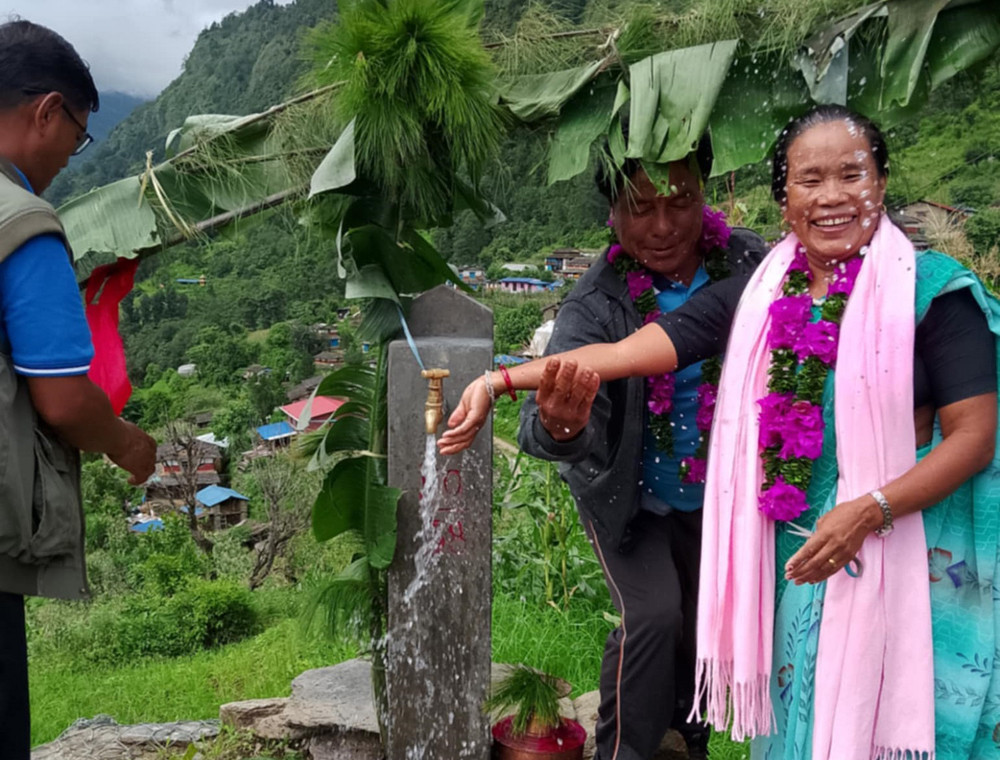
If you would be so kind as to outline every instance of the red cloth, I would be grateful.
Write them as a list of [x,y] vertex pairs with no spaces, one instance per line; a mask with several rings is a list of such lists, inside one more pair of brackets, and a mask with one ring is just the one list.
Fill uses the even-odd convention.
[[106,393],[116,414],[120,414],[131,395],[132,388],[127,375],[124,348],[119,331],[119,306],[121,301],[133,288],[138,259],[119,259],[114,263],[96,268],[89,277],[85,299],[86,317],[90,328],[95,354],[87,376]]

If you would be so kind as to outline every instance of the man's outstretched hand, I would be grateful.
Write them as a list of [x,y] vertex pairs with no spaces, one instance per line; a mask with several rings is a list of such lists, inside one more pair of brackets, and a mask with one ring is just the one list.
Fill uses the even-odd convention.
[[539,411],[539,421],[553,439],[562,442],[575,438],[587,425],[593,401],[600,386],[600,377],[588,368],[578,369],[575,362],[552,359],[546,363],[536,395],[536,401]]

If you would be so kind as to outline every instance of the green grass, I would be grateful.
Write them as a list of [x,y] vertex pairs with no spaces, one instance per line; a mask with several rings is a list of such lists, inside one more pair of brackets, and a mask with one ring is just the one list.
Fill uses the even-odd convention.
[[[170,659],[145,660],[119,667],[85,667],[61,657],[36,658],[31,664],[33,745],[51,741],[77,718],[106,713],[122,724],[216,718],[220,704],[238,700],[288,696],[292,679],[305,670],[334,664],[357,655],[352,646],[328,641],[304,631],[299,621],[287,617],[249,640],[190,656]],[[612,625],[595,606],[581,601],[565,612],[500,593],[493,597],[493,660],[498,662],[520,663],[539,668],[570,682],[574,698],[597,688],[604,640]],[[749,755],[745,748],[716,735],[711,746],[712,760],[743,760]]]
[[604,641],[612,626],[603,617],[601,612],[588,609],[588,605],[574,605],[565,613],[548,606],[541,606],[532,601],[523,601],[498,592],[493,599],[493,658],[496,662],[516,664],[521,663],[544,671],[567,681],[572,685],[574,698],[584,693],[597,689]]
[[339,662],[356,655],[352,646],[324,641],[318,635],[306,634],[297,620],[285,619],[257,636],[239,643],[185,657],[139,661],[133,665],[124,664],[119,667],[75,667],[59,657],[31,662],[32,743],[37,745],[52,740],[77,718],[106,713],[122,724],[217,718],[220,704],[247,699],[288,696],[291,680],[305,670]]

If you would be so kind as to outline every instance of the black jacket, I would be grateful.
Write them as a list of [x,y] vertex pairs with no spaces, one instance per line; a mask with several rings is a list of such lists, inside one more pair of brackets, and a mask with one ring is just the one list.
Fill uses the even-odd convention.
[[[518,441],[524,452],[541,459],[560,462],[560,474],[569,486],[583,519],[589,521],[622,551],[627,550],[631,539],[627,528],[639,510],[638,486],[642,455],[645,390],[643,377],[602,383],[594,401],[588,426],[573,441],[556,442],[540,423],[534,394],[529,395],[522,407]],[[561,305],[547,349],[547,355],[594,343],[618,342],[637,330],[643,324],[624,283],[603,256],[579,281]],[[766,243],[755,233],[745,228],[734,228],[729,243],[729,260],[732,273],[753,271],[766,252]]]

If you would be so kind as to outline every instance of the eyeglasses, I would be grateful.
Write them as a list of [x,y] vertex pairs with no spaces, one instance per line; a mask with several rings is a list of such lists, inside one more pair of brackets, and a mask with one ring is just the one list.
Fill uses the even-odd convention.
[[79,155],[93,142],[94,138],[87,131],[85,126],[78,121],[73,115],[64,102],[62,106],[65,113],[74,124],[80,129],[83,134],[78,140],[76,147],[71,155]]
[[[65,114],[82,133],[78,140],[75,148],[71,155],[79,155],[95,140],[86,129],[86,128],[71,112],[64,101],[61,106]],[[45,95],[51,91],[37,88],[23,88],[22,93],[29,95]]]

